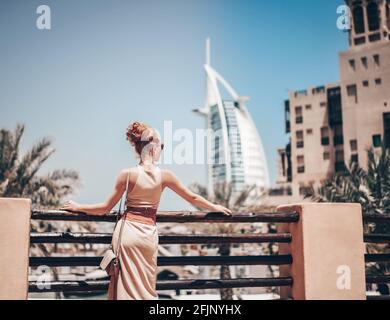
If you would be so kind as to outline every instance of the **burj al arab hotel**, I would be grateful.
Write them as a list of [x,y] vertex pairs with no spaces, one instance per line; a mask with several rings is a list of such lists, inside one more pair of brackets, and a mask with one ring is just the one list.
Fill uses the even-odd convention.
[[[193,111],[205,117],[208,132],[207,139],[208,169],[208,191],[212,193],[216,185],[222,183],[231,183],[233,192],[239,192],[247,186],[255,185],[258,187],[265,188],[269,187],[270,182],[268,169],[262,141],[254,123],[245,105],[249,98],[239,96],[229,83],[214,69],[211,67],[210,54],[210,40],[206,39],[206,63],[204,67],[206,75],[206,99],[204,107]],[[220,88],[230,96],[227,99],[222,97]]]

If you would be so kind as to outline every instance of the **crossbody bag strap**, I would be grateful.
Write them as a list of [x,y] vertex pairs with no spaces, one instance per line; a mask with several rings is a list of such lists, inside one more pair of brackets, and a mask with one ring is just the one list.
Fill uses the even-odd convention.
[[[122,214],[121,212],[122,202],[124,202],[124,207],[126,206],[126,202],[128,193],[128,187],[129,183],[130,169],[127,176],[127,177],[125,193],[124,194],[125,201],[121,201],[123,200],[123,196],[122,195],[119,207],[119,210],[117,214],[117,219],[116,224],[117,224]],[[118,237],[118,241],[116,253],[116,257],[118,258],[119,256],[122,233],[124,225],[124,220],[121,225]],[[123,207],[123,212],[125,212],[125,210]],[[126,213],[124,213],[125,215],[126,217]]]

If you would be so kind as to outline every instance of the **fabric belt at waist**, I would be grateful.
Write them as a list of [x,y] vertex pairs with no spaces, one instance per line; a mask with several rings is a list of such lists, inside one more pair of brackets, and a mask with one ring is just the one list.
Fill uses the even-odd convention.
[[157,209],[148,207],[127,207],[125,212],[123,216],[122,217],[124,216],[126,220],[133,220],[144,223],[154,225],[156,224],[156,217]]
[[126,208],[126,212],[139,213],[146,216],[152,216],[156,215],[157,211],[157,209],[156,208],[146,207],[133,207],[129,206]]

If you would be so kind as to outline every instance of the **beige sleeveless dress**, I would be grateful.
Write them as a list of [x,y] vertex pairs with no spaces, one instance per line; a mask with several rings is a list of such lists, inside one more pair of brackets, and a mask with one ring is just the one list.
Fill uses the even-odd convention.
[[[120,264],[121,268],[117,284],[117,300],[155,300],[159,298],[156,290],[157,264],[158,235],[156,223],[148,217],[144,217],[140,214],[134,215],[127,211],[127,219],[120,219],[114,231],[113,238],[113,247],[115,251],[118,250],[118,238],[121,225],[124,224],[122,232],[122,237],[120,242],[119,255]],[[126,203],[127,207],[145,207],[158,208],[162,189],[160,168],[156,167],[151,171],[148,171],[139,165],[131,169],[130,174],[137,177],[133,189],[129,190]],[[109,286],[108,299],[114,299],[114,285],[112,280]]]

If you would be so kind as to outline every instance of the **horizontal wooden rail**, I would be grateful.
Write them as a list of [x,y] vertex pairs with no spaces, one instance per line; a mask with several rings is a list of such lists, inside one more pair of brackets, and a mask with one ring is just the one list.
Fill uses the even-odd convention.
[[384,253],[386,254],[365,254],[365,261],[366,263],[373,262],[389,262],[390,264],[390,254],[388,253]]
[[[231,243],[263,243],[267,242],[280,243],[291,243],[291,234],[286,233],[274,234],[249,234],[231,235],[227,234],[215,235],[163,235],[159,236],[159,244],[208,244]],[[31,233],[30,238],[30,243],[92,243],[107,244],[111,243],[112,235],[111,233],[84,233],[62,232],[50,232],[48,233]]]
[[[173,266],[196,265],[284,265],[293,263],[291,255],[265,255],[263,256],[188,256],[166,257],[158,257],[158,266]],[[35,267],[45,265],[50,267],[69,266],[99,266],[102,257],[77,256],[65,257],[55,257],[30,257],[30,266]]]
[[[230,216],[223,215],[222,213],[206,212],[177,211],[167,211],[165,212],[158,212],[157,217],[157,222],[168,223],[200,223],[198,222],[207,223],[211,222],[216,223],[252,223],[261,222],[268,223],[277,222],[282,223],[297,222],[300,216],[296,213],[246,213],[234,214]],[[116,219],[116,213],[104,215],[88,215],[81,213],[73,213],[55,210],[32,210],[32,219],[47,220],[78,221],[114,222]]]
[[89,281],[55,281],[42,283],[33,281],[29,281],[29,293],[59,292],[91,292],[106,291],[108,290],[109,280],[91,280]]
[[365,234],[364,237],[364,242],[369,243],[386,243],[390,242],[390,234]]
[[381,222],[390,223],[390,213],[383,214],[371,213],[365,213],[364,215],[363,213],[363,218],[364,222],[377,222],[375,223]]
[[380,284],[390,283],[390,275],[366,275],[366,283],[371,284],[375,284],[382,283]]
[[[214,279],[198,279],[194,280],[190,279],[186,280],[167,280],[157,281],[156,289],[159,290],[195,289],[208,289],[231,288],[256,287],[272,287],[291,286],[293,282],[292,278],[288,277],[284,278],[249,278],[224,280]],[[83,292],[104,291],[108,290],[109,280],[98,280],[96,281],[57,281],[45,283],[45,286],[40,287],[38,282],[29,282],[29,292]]]
[[110,244],[112,239],[112,233],[85,233],[63,232],[52,232],[40,233],[30,232],[30,244],[43,243],[83,243]]

